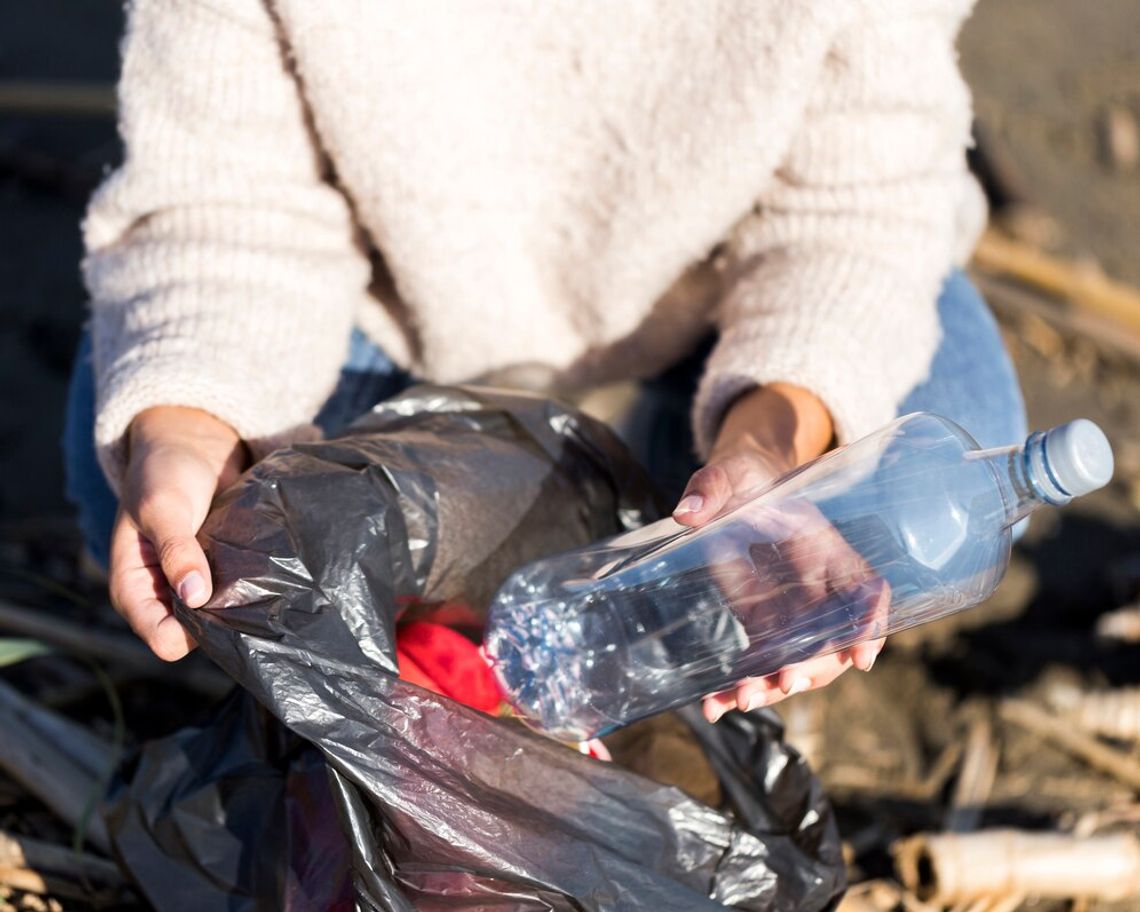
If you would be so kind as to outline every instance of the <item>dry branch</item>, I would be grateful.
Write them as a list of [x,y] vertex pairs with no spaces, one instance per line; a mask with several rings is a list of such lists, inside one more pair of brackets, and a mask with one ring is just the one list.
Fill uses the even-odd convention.
[[112,745],[76,722],[42,707],[30,700],[10,685],[0,681],[0,713],[17,716],[29,724],[48,742],[54,744],[88,774],[97,778],[107,774],[112,759]]
[[1098,691],[1083,691],[1075,687],[1054,685],[1046,697],[1053,708],[1082,730],[1107,737],[1129,741],[1140,740],[1140,687]]
[[897,906],[900,900],[901,889],[893,881],[875,880],[852,885],[835,912],[889,912]]
[[113,666],[133,668],[150,675],[174,678],[182,685],[211,697],[220,697],[232,688],[233,682],[216,668],[190,659],[175,666],[158,659],[140,640],[129,634],[91,628],[39,611],[34,611],[0,599],[0,629],[40,640],[62,650],[104,661]]
[[966,834],[921,834],[897,843],[893,849],[899,879],[922,899],[947,903],[980,898],[1031,895],[1043,898],[1089,897],[1114,901],[1140,896],[1140,842],[1131,832],[1086,838],[1050,833],[1028,833],[1012,830],[992,830]]
[[999,753],[993,737],[993,726],[989,716],[975,719],[970,728],[961,769],[944,823],[944,829],[953,832],[966,832],[976,828],[980,822],[985,805],[993,789],[998,769]]
[[1140,606],[1130,605],[1103,614],[1097,620],[1094,631],[1099,638],[1128,643],[1140,643]]
[[1049,713],[1033,704],[1023,700],[1005,700],[999,710],[1002,719],[1017,725],[1050,742],[1093,767],[1113,776],[1134,790],[1140,791],[1140,763],[1124,753],[1099,742],[1093,737],[1074,729],[1070,722]]
[[[69,724],[50,711],[31,704],[22,705],[10,699],[0,704],[0,768],[28,792],[40,800],[62,820],[74,828],[79,825],[93,797],[101,787],[101,777],[89,771],[87,762],[68,754],[56,738],[44,731],[66,731]],[[109,851],[109,838],[102,818],[95,814],[87,822],[85,834],[90,843],[105,853]]]
[[0,831],[0,866],[7,868],[24,868],[68,878],[78,883],[101,887],[117,888],[125,885],[125,879],[119,869],[114,863],[89,855],[77,853],[67,848],[20,835]]
[[1111,320],[1122,330],[1135,336],[1140,335],[1140,290],[1106,277],[1099,269],[1086,267],[1044,252],[1030,245],[1013,239],[993,228],[988,228],[974,253],[973,263],[980,269],[993,274],[1008,276],[1042,291],[1070,301],[1077,306]]

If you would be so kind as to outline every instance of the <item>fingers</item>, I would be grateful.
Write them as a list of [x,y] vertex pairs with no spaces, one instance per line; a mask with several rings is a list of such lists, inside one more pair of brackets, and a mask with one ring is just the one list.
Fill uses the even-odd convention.
[[789,666],[765,677],[743,679],[733,689],[706,696],[703,702],[703,712],[707,720],[714,723],[730,710],[749,711],[774,705],[793,695],[821,688],[830,684],[852,665],[851,658],[839,653]]
[[169,591],[154,548],[141,533],[127,514],[120,511],[112,534],[109,586],[111,601],[116,610],[129,624],[134,632],[162,659],[174,661],[185,656],[196,645],[173,616],[169,604]]
[[878,640],[873,642],[861,643],[851,648],[847,653],[854,667],[865,672],[871,671],[875,661],[886,640]]
[[703,702],[703,712],[707,720],[714,723],[732,709],[748,711],[774,705],[793,695],[826,687],[852,666],[869,671],[886,641],[880,640],[860,644],[850,650],[797,663],[765,677],[743,679],[733,689],[706,696]]
[[877,657],[884,647],[886,642],[885,638],[876,635],[886,631],[888,627],[891,592],[889,584],[880,577],[865,583],[860,587],[866,594],[867,609],[865,614],[864,627],[875,639],[853,645],[847,652],[855,667],[867,673],[871,670]]
[[153,546],[163,573],[171,588],[186,605],[192,608],[200,607],[208,601],[212,591],[209,568],[204,552],[195,537],[197,530],[194,507],[187,499],[176,496],[151,496],[141,498],[138,510],[138,528]]
[[673,514],[673,518],[680,524],[691,526],[698,526],[707,522],[718,514],[728,502],[733,492],[733,487],[727,473],[718,465],[708,465],[694,473]]
[[[859,618],[854,625],[839,635],[845,642],[834,643],[845,647],[839,654],[861,671],[870,671],[886,640],[880,635],[888,631],[891,590],[886,580],[876,574],[866,562],[831,525],[826,525],[817,530],[818,546],[811,551],[823,557],[807,560],[797,553],[796,558],[801,579],[809,582],[808,591],[821,605],[829,602],[843,606],[842,614]],[[854,645],[847,645],[853,639],[871,637]]]
[[[714,723],[730,710],[737,709],[745,712],[774,705],[787,697],[824,685],[822,675],[818,684],[813,679],[809,668],[785,679],[780,672],[763,677],[743,679],[733,689],[705,696],[703,703],[703,714],[708,721]],[[834,679],[836,673],[827,682]]]
[[206,516],[219,485],[231,471],[237,472],[244,452],[235,431],[208,415],[192,409],[160,408],[141,413],[131,424],[129,461],[123,483],[122,510],[113,535],[110,572],[114,604],[140,637],[162,658],[180,659],[194,644],[170,611],[172,591],[188,608],[202,607],[213,594],[209,563],[195,537]]

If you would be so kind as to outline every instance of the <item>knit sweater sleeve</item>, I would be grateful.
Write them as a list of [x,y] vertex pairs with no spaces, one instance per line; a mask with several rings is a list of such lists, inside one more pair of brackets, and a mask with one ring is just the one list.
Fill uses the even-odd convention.
[[273,21],[261,0],[135,0],[130,6],[120,87],[120,129],[125,145],[125,161],[93,197],[84,225],[84,273],[91,299],[91,326],[97,395],[95,435],[101,465],[117,489],[124,467],[124,434],[134,415],[159,404],[197,407],[217,415],[250,442],[281,437],[308,423],[334,384],[346,351],[354,309],[365,293],[369,275],[368,260],[356,244],[349,204],[326,178],[300,95]]
[[734,273],[719,306],[720,339],[710,358],[693,409],[698,450],[707,457],[724,411],[736,397],[755,385],[781,381],[811,389],[828,406],[840,442],[857,438],[892,419],[899,402],[926,374],[940,335],[936,306],[939,288],[954,260],[959,216],[965,198],[977,198],[964,166],[971,116],[970,97],[957,68],[953,41],[968,4],[965,0],[931,0],[921,3],[884,1],[839,34],[825,61],[788,156],[733,244]]

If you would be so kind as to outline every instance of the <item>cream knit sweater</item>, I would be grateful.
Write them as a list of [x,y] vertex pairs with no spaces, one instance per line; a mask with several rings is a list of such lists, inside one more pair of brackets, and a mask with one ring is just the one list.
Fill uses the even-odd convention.
[[612,378],[649,376],[684,355],[714,323],[721,330],[694,407],[698,443],[706,450],[728,402],[751,385],[780,380],[806,386],[826,401],[842,439],[859,435],[890,419],[900,398],[925,375],[938,338],[935,303],[941,279],[972,242],[982,208],[963,165],[971,111],[952,45],[969,0],[329,0],[136,0],[131,4],[120,92],[125,161],[96,194],[84,225],[98,394],[96,434],[100,457],[114,484],[122,471],[123,434],[134,414],[157,404],[196,406],[214,413],[262,448],[305,429],[336,381],[353,324],[362,327],[394,360],[428,379],[446,382],[483,378],[565,391]]

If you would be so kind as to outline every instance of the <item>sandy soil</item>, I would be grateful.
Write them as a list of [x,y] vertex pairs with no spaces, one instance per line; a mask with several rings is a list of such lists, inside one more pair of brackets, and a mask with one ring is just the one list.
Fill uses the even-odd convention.
[[1109,107],[1115,106],[1140,120],[1140,0],[982,0],[964,30],[960,43],[962,66],[974,93],[977,116],[1011,160],[1029,197],[1058,218],[1064,231],[1062,247],[1070,253],[1092,255],[1112,274],[1140,285],[1140,170],[1115,170],[1103,152],[1102,132]]

